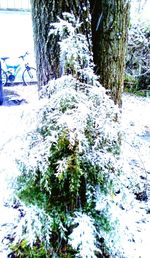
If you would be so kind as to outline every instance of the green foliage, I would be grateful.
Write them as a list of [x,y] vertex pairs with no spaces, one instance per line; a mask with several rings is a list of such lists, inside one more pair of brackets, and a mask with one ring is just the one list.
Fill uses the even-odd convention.
[[87,184],[88,184],[94,187],[98,184],[100,188],[100,191],[105,194],[109,194],[113,192],[113,183],[111,179],[109,179],[108,175],[104,173],[103,168],[98,164],[93,164],[87,160],[85,159],[86,160],[82,160],[81,165],[82,169],[87,172],[85,174]]
[[[73,249],[70,245],[66,245],[64,242],[63,245],[60,245],[60,249],[57,248],[57,253],[55,253],[52,249],[48,250],[45,249],[44,244],[40,243],[40,241],[36,241],[36,243],[31,247],[28,242],[27,240],[22,240],[21,242],[11,246],[10,248],[12,252],[14,258],[48,258],[52,257],[61,258],[70,258],[75,257],[75,254],[77,254],[77,251],[73,250]],[[58,230],[57,234],[58,236],[59,231]],[[55,238],[57,236],[52,236]],[[62,241],[62,240],[63,239],[59,240]]]
[[[49,158],[49,165],[48,172],[49,180],[48,178],[49,188],[51,188],[51,195],[49,196],[49,200],[51,204],[51,206],[55,206],[62,207],[62,210],[71,210],[75,208],[76,206],[79,193],[80,183],[80,178],[82,174],[82,172],[80,166],[80,162],[79,160],[77,151],[78,147],[78,142],[75,140],[74,146],[71,146],[69,141],[68,138],[68,131],[63,131],[61,135],[60,135],[56,144],[55,143],[51,145],[50,152],[51,154]],[[63,161],[64,159],[64,168],[61,166]],[[66,204],[64,208],[64,203]],[[60,160],[60,162],[57,161]],[[70,196],[70,198],[67,197]]]
[[109,233],[112,229],[111,223],[109,219],[109,217],[107,217],[106,212],[105,210],[105,213],[103,212],[101,212],[95,209],[95,203],[96,205],[94,198],[90,198],[87,203],[85,209],[84,209],[87,214],[89,214],[90,217],[94,218],[95,224],[96,229],[97,227],[97,231],[99,231],[99,229],[103,230],[104,232]]
[[125,82],[130,83],[131,82],[135,84],[136,86],[138,82],[138,81],[134,76],[129,74],[125,74],[125,79],[124,77]]
[[72,109],[76,107],[75,102],[75,100],[73,96],[71,99],[66,98],[61,100],[60,105],[60,110],[63,114],[66,110],[71,109]]
[[133,76],[129,74],[127,74],[125,75],[124,84],[125,92],[131,92],[131,93],[135,91],[137,91],[138,87],[138,78],[136,78]]
[[69,245],[65,245],[64,243],[63,248],[61,245],[61,249],[57,249],[57,253],[56,253],[51,250],[46,250],[43,244],[37,241],[32,247],[31,247],[27,241],[28,240],[23,240],[19,243],[11,246],[11,250],[14,258],[53,258],[51,257],[60,258],[71,258],[76,256],[74,255],[78,253],[77,252],[73,250],[71,246]]
[[45,248],[43,244],[38,241],[31,247],[28,242],[27,240],[23,240],[19,243],[11,246],[11,249],[13,253],[13,257],[16,258],[47,258],[51,257],[50,255],[50,251],[45,250]]
[[110,232],[112,228],[109,220],[104,214],[99,214],[98,212],[96,213],[95,211],[95,214],[92,214],[95,219],[96,223],[96,227],[99,228],[100,228],[106,232],[108,233]]
[[37,205],[42,208],[47,208],[48,201],[48,197],[44,191],[40,186],[39,180],[35,181],[31,179],[27,181],[25,176],[20,176],[18,179],[18,183],[19,187],[19,189],[21,185],[24,180],[24,188],[22,184],[21,190],[18,189],[18,194],[17,194],[20,199],[24,201],[28,206],[28,204]]

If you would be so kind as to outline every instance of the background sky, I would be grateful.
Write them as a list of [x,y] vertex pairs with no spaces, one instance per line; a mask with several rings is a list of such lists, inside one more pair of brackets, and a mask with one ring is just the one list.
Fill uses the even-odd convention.
[[16,12],[10,11],[12,12],[4,11],[0,11],[0,56],[2,57],[6,56],[17,57],[17,56],[22,55],[27,51],[28,51],[32,54],[34,54],[33,34],[32,29],[32,25],[31,14],[28,12]]

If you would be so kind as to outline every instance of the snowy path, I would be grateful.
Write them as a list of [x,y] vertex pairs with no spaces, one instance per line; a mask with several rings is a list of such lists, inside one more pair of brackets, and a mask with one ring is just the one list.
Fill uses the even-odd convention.
[[[125,166],[125,171],[128,175],[129,181],[129,185],[132,186],[132,190],[136,189],[135,190],[135,196],[133,192],[129,198],[128,196],[124,217],[122,217],[122,223],[124,223],[123,241],[125,246],[126,252],[126,258],[148,258],[150,249],[150,240],[149,236],[150,230],[150,114],[150,98],[146,98],[131,96],[133,95],[124,94],[123,98],[122,125],[124,133],[124,139],[123,150]],[[132,240],[125,243],[125,235],[129,235]],[[125,227],[128,232],[127,234],[125,231]]]
[[[125,166],[129,175],[129,181],[134,181],[136,177],[139,185],[139,189],[145,189],[146,184],[146,192],[149,198],[147,202],[133,199],[128,201],[126,205],[125,210],[122,215],[123,228],[122,226],[123,240],[122,245],[124,250],[126,250],[126,256],[117,256],[112,258],[148,258],[150,242],[149,238],[150,226],[150,207],[149,203],[150,197],[150,191],[148,183],[150,182],[150,165],[149,161],[150,155],[150,121],[149,117],[150,109],[150,99],[137,98],[136,96],[123,95],[123,113],[122,125],[124,132],[125,142],[124,140],[123,150],[125,157]],[[15,99],[20,95],[19,99],[22,104],[14,106],[13,99],[5,101],[4,106],[0,106],[0,258],[7,258],[7,245],[10,239],[4,238],[12,230],[14,221],[18,218],[19,215],[17,210],[4,206],[4,205],[11,196],[11,192],[8,186],[13,183],[13,179],[18,173],[15,162],[15,159],[24,146],[21,143],[19,137],[24,135],[36,125],[35,111],[38,105],[38,99],[36,87],[30,88],[16,86],[17,93]],[[25,99],[28,104],[21,100]],[[126,234],[124,236],[124,230],[126,230]],[[135,181],[133,185],[137,183]]]
[[150,198],[150,98],[146,98],[124,95],[123,100],[123,121],[122,126],[125,133],[125,145],[124,147],[126,160],[128,161],[131,170],[135,173],[137,173],[137,177],[139,177],[143,180],[143,184],[146,184],[147,188],[147,193]]
[[[14,179],[18,173],[18,170],[16,166],[16,159],[24,147],[23,143],[20,139],[20,135],[21,137],[24,135],[34,127],[36,123],[35,112],[34,112],[37,107],[38,103],[38,96],[36,86],[28,87],[17,86],[15,87],[8,87],[4,89],[5,98],[4,105],[0,107],[0,258],[7,258],[7,244],[9,244],[9,237],[10,233],[13,229],[13,225],[17,223],[16,222],[19,216],[20,215],[18,211],[12,208],[5,205],[11,197],[11,190],[13,183]],[[23,103],[22,106],[18,104]],[[26,101],[29,104],[25,104]]]

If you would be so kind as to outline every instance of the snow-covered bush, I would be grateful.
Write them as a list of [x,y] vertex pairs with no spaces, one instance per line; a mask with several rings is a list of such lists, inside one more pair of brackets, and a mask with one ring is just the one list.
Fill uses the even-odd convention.
[[59,21],[60,22],[51,24],[50,34],[54,34],[59,35],[60,41],[59,43],[60,47],[60,59],[61,73],[62,75],[67,74],[71,74],[82,82],[90,83],[91,84],[98,83],[98,80],[96,80],[96,75],[94,74],[93,67],[94,67],[93,58],[91,53],[89,43],[91,42],[87,42],[87,40],[86,36],[81,33],[81,28],[82,24],[71,14],[69,13],[63,13],[64,20],[59,18],[58,17]]
[[[52,257],[99,257],[103,254],[116,252],[113,236],[110,232],[115,228],[116,216],[114,221],[110,207],[117,207],[115,200],[115,193],[120,191],[120,184],[119,177],[121,172],[120,159],[119,155],[120,151],[120,133],[118,120],[119,114],[118,110],[111,99],[106,94],[105,90],[99,83],[92,70],[93,64],[91,59],[89,59],[85,39],[79,42],[78,32],[76,35],[73,27],[67,21],[67,26],[71,32],[67,33],[66,37],[62,39],[61,48],[64,54],[63,44],[67,39],[70,44],[74,43],[71,56],[68,52],[70,48],[66,50],[65,63],[64,67],[66,70],[72,59],[71,68],[75,71],[70,75],[65,75],[58,79],[50,81],[48,85],[43,87],[41,94],[43,96],[39,113],[39,126],[35,131],[28,135],[29,149],[24,157],[20,162],[21,174],[18,178],[17,183],[17,197],[28,206],[25,212],[25,216],[19,229],[19,236],[20,240],[27,239],[30,246],[34,245],[39,241],[44,245]],[[78,73],[81,68],[85,79],[82,81]],[[76,48],[79,43],[80,49],[78,57],[77,55]],[[89,78],[85,75],[88,69],[92,71],[88,74]],[[33,209],[34,212],[31,217],[29,215]],[[84,60],[86,64],[84,67]]]
[[150,83],[150,42],[150,23],[141,21],[142,20],[134,20],[136,21],[132,21],[131,27],[129,31],[128,41],[128,45],[126,61],[126,74],[127,74],[126,78],[127,78],[131,77],[130,81],[135,81],[136,88],[146,88]]
[[74,234],[80,234],[80,227],[76,228],[77,218],[81,217],[84,223],[87,217],[87,225],[93,225],[89,232],[89,237],[93,239],[94,250],[91,246],[91,241],[83,243],[83,239],[78,238],[76,245],[81,257],[84,250],[89,248],[91,255],[88,257],[94,257],[97,246],[97,242],[98,234],[94,236],[97,231],[108,232],[111,230],[111,224],[104,207],[100,210],[96,210],[96,204],[98,199],[101,194],[110,195],[113,202],[113,196],[120,187],[118,177],[120,172],[119,153],[119,143],[120,139],[119,130],[119,125],[116,120],[117,109],[107,95],[102,87],[93,86],[88,88],[88,91],[80,90],[80,81],[70,76],[63,77],[49,83],[49,92],[52,90],[51,98],[45,100],[42,108],[39,113],[39,127],[36,132],[30,135],[32,144],[24,162],[22,174],[18,179],[18,193],[19,198],[29,205],[29,204],[44,210],[51,220],[51,233],[50,240],[53,246],[53,237],[57,243],[57,249],[59,245],[59,241],[71,242],[74,249],[75,245],[73,239]]
[[49,247],[49,238],[51,234],[51,224],[52,222],[50,216],[43,210],[39,208],[35,205],[36,206],[29,205],[31,206],[27,207],[26,206],[22,204],[23,216],[17,228],[15,240],[13,244],[18,243],[19,243],[20,239],[22,239],[22,233],[24,237],[30,245],[32,247],[34,244],[36,239],[37,239],[43,243],[45,247]]

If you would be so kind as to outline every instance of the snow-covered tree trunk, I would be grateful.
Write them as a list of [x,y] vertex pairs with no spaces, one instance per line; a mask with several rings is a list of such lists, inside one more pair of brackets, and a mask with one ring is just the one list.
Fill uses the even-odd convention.
[[121,104],[121,95],[123,86],[124,72],[124,64],[126,44],[126,38],[128,25],[129,15],[129,1],[125,0],[113,0],[115,1],[103,0],[98,1],[96,0],[90,0],[91,13],[92,19],[92,35],[93,49],[94,61],[96,65],[96,69],[95,70],[98,75],[100,75],[100,81],[104,87],[110,90],[112,97],[116,104]]

